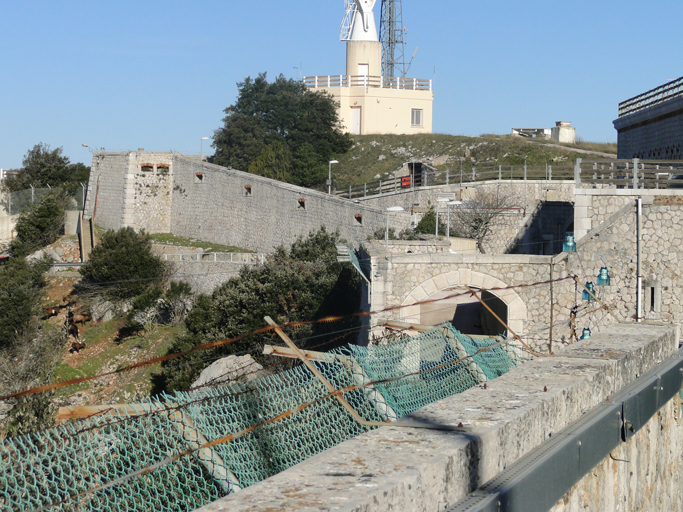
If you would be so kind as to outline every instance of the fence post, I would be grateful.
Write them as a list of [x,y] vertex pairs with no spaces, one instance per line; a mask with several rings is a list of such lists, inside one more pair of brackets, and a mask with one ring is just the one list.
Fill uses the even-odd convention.
[[394,182],[394,192],[396,192],[397,188],[397,180],[395,174],[393,178]]
[[634,190],[638,189],[638,179],[639,159],[634,157],[633,162],[634,166],[633,168],[634,172],[633,173],[633,188]]
[[525,160],[524,169],[524,181],[528,180],[527,179],[527,165]]
[[473,167],[472,170],[472,181],[475,181],[476,176],[475,173],[475,167]]
[[382,182],[383,181],[379,180],[379,195],[381,195],[382,191]]
[[580,188],[581,180],[581,165],[582,159],[577,157],[574,169],[574,174],[575,188]]
[[349,193],[348,198],[351,199],[352,197],[352,187],[353,186],[349,185]]
[[502,180],[502,165],[499,165],[499,181]]
[[447,168],[446,173],[446,185],[449,185],[449,171]]
[[34,203],[34,186],[32,185],[30,185],[31,191],[31,203]]
[[548,180],[551,181],[552,181],[552,165],[549,166],[548,175]]
[[367,195],[367,183],[364,183],[364,197],[368,196]]

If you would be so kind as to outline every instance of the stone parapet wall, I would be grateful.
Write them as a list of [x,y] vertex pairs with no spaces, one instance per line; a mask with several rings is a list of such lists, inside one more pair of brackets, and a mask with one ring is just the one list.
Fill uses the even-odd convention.
[[130,173],[130,159],[132,152],[108,152],[104,153],[97,153],[93,156],[85,208],[85,215],[93,220],[98,225],[106,229],[116,230],[126,226],[124,218],[124,211],[127,199],[124,194],[125,185]]
[[184,281],[190,284],[194,293],[212,294],[216,287],[239,275],[240,270],[244,265],[244,263],[193,261],[192,261],[171,261],[173,272],[171,279],[174,281]]
[[[535,359],[488,383],[421,408],[404,420],[431,424],[436,428],[418,428],[387,426],[362,434],[263,481],[201,508],[200,512],[264,512],[278,510],[355,512],[430,512],[449,509],[499,474],[533,449],[542,446],[574,421],[582,417],[675,353],[678,346],[677,328],[671,326],[618,324],[585,342],[564,348],[556,357]],[[683,505],[683,424],[679,397],[675,396],[628,441],[622,444],[582,478],[554,507],[552,512],[587,511],[639,511],[680,510]],[[468,430],[464,433],[448,430],[459,425]],[[561,468],[555,465],[546,469],[551,472]],[[614,437],[619,435],[618,426],[614,426]]]

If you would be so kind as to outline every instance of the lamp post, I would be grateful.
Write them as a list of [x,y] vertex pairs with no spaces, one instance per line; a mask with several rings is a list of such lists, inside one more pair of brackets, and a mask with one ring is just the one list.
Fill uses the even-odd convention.
[[93,148],[88,145],[84,143],[82,143],[82,146],[86,148],[94,155],[98,150]]
[[201,138],[200,147],[200,160],[203,161],[203,140],[207,140],[211,138],[209,137],[203,137]]
[[438,219],[439,207],[439,203],[445,203],[449,201],[449,199],[447,198],[439,198],[438,200],[437,198],[437,203],[435,208],[436,210],[436,223],[435,234],[438,238]]
[[330,162],[329,160],[328,177],[327,183],[328,185],[328,195],[331,195],[331,186],[332,182],[331,177],[331,168],[333,164],[335,164],[340,163],[336,160],[331,160]]
[[385,248],[388,252],[389,229],[389,212],[399,212],[404,211],[404,208],[399,206],[395,206],[387,208],[387,220],[385,238]]
[[447,204],[447,240],[450,240],[450,207],[453,206],[458,206],[462,204],[462,201],[455,200],[453,201],[449,201]]

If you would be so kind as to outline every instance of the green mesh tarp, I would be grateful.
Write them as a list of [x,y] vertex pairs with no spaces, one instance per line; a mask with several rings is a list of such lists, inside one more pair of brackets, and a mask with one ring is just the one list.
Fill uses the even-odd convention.
[[[0,442],[0,511],[55,510],[179,511],[193,510],[239,488],[249,486],[370,429],[353,418],[303,364],[285,372],[247,382],[177,393],[137,405],[149,412],[139,417],[112,413],[37,433]],[[469,338],[445,324],[422,334],[380,346],[352,346],[329,353],[314,364],[336,389],[346,389],[343,396],[364,420],[381,421],[403,416],[423,406],[502,375],[523,359],[519,353],[491,338]],[[485,348],[489,349],[463,361],[458,360]],[[209,448],[197,449],[212,441],[220,441]]]

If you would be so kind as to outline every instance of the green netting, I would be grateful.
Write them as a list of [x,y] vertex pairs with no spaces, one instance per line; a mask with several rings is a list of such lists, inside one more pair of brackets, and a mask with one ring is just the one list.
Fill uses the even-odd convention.
[[484,381],[498,377],[517,365],[502,348],[497,347],[460,362],[456,362],[496,343],[493,338],[476,339],[463,335],[447,323],[419,335],[385,345],[364,347],[350,346],[339,351],[353,356],[364,371],[370,381],[380,381],[375,386],[398,417],[406,415],[430,403],[464,391]]
[[[240,487],[249,486],[370,429],[353,418],[303,364],[285,372],[252,381],[164,396],[162,401],[151,400],[141,406],[155,412],[134,418],[114,413],[0,443],[0,509],[14,511],[39,509],[67,499],[50,510],[182,511],[194,509]],[[362,347],[352,346],[329,353],[314,364],[337,389],[366,385],[342,394],[363,419],[374,421],[393,419],[505,373],[521,360],[514,350],[496,344],[496,340],[465,337],[446,324],[419,335],[381,346]],[[168,458],[255,426],[249,432],[170,462]],[[491,345],[492,349],[457,363],[459,359]],[[134,473],[156,464],[160,465],[145,474]],[[115,483],[108,488],[94,491],[99,486]],[[77,500],[68,497],[83,493]],[[262,423],[283,416],[275,422]]]
[[[165,414],[155,414],[131,419],[118,414],[109,414],[69,425],[47,430],[34,435],[8,439],[0,444],[0,509],[15,511],[33,510],[59,502],[150,466],[187,449],[177,429]],[[70,500],[50,508],[50,510],[73,511],[78,503],[80,510],[108,511],[115,510],[157,510],[180,511],[191,510],[218,498],[224,494],[193,456],[181,458],[145,475],[129,479],[111,488],[85,494],[76,500]]]

